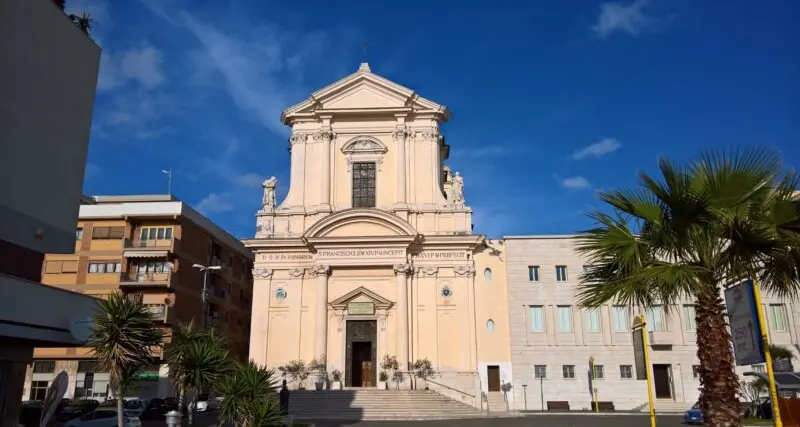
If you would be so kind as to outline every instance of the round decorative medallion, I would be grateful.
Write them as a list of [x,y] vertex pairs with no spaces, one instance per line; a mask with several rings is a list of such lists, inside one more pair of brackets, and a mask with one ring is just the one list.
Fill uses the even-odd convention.
[[287,296],[287,293],[284,288],[277,288],[275,292],[275,295],[276,299],[280,300],[284,300]]
[[444,286],[441,290],[441,296],[447,298],[451,297],[452,295],[452,291],[450,287],[448,286]]

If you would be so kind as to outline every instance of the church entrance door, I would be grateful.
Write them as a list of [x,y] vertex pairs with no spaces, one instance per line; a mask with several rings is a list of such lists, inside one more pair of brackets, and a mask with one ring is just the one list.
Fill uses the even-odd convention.
[[346,346],[345,385],[349,387],[373,387],[376,385],[377,339],[377,322],[374,320],[348,320],[346,324]]

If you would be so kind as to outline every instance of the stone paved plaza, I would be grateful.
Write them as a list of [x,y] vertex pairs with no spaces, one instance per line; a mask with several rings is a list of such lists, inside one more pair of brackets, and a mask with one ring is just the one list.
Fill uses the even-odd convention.
[[[409,421],[373,421],[351,422],[334,421],[330,422],[321,421],[314,424],[318,427],[337,427],[342,426],[365,427],[526,427],[530,426],[543,427],[649,427],[649,420],[647,415],[580,415],[564,414],[562,415],[532,415],[516,418],[506,418],[455,420]],[[658,416],[657,421],[658,427],[677,427],[682,425],[682,416]]]

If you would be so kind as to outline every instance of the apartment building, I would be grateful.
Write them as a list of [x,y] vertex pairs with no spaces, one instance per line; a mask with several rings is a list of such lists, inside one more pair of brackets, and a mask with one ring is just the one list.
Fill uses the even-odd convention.
[[[139,293],[165,329],[193,321],[197,324],[203,322],[202,294],[204,273],[194,266],[221,266],[221,271],[209,270],[207,281],[208,297],[206,322],[222,330],[229,337],[231,354],[244,360],[248,354],[252,290],[252,254],[240,241],[184,203],[166,195],[147,196],[97,196],[89,198],[90,203],[81,206],[72,254],[47,254],[40,270],[43,284],[101,298],[113,292]],[[66,369],[71,379],[66,397],[89,397],[101,399],[109,395],[108,374],[98,371],[88,348],[36,348],[33,361],[28,370],[23,399],[40,399],[54,374]],[[137,396],[148,397],[171,395],[172,391],[166,376],[169,368],[159,360],[154,360],[154,368],[141,374],[137,386]]]
[[[579,278],[587,264],[575,250],[573,236],[554,236],[514,236],[505,238],[512,368],[515,382],[513,391],[517,409],[536,410],[568,406],[572,410],[591,409],[591,400],[589,359],[594,358],[597,378],[595,382],[599,402],[612,402],[617,410],[644,409],[647,403],[646,381],[636,379],[631,326],[636,315],[646,314],[653,385],[657,408],[686,409],[698,400],[700,384],[697,373],[695,310],[691,300],[667,307],[654,306],[650,310],[610,305],[594,310],[581,309],[576,303],[575,293]],[[795,302],[764,295],[763,299],[771,343],[797,348],[797,329],[800,316]],[[765,370],[762,365],[737,368],[739,373]]]

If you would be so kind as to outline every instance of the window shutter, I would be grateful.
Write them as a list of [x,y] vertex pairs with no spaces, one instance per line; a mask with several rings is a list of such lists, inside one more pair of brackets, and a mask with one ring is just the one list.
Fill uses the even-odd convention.
[[78,262],[76,261],[65,261],[62,263],[61,272],[64,273],[77,273],[78,269]]
[[45,273],[50,274],[56,274],[61,273],[62,263],[61,261],[47,261],[45,265]]

